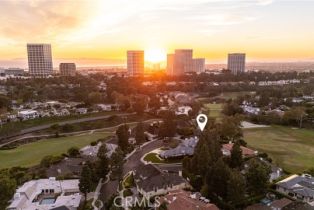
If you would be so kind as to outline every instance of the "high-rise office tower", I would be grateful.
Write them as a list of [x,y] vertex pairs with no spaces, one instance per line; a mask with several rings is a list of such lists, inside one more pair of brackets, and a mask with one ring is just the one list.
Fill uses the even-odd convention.
[[228,54],[228,68],[232,73],[233,74],[237,75],[245,72],[245,61],[246,55],[243,53],[231,53],[233,54]]
[[75,76],[76,72],[76,67],[75,63],[60,63],[59,68],[61,76]]
[[193,72],[199,73],[204,72],[205,68],[205,59],[203,58],[197,58],[193,59],[193,50],[191,49],[178,49],[180,50],[175,50],[175,54],[168,54],[167,59],[167,74],[170,75],[181,75],[186,73]]
[[191,72],[193,63],[192,64],[193,50],[191,49],[178,49],[180,50],[175,50],[174,65],[173,74],[178,75],[183,74],[187,72]]
[[174,63],[174,54],[168,54],[167,57],[167,69],[166,67],[167,72],[165,72],[169,75],[173,75]]
[[193,64],[192,68],[193,70],[193,72],[200,73],[201,73],[205,71],[205,58],[196,58],[192,60]]
[[40,77],[45,77],[52,74],[53,72],[52,58],[51,49],[51,45],[49,44],[27,44],[28,62],[29,69],[29,73],[31,76]]
[[129,75],[132,76],[143,76],[144,74],[144,51],[138,50],[133,50],[131,51],[127,51],[127,70]]

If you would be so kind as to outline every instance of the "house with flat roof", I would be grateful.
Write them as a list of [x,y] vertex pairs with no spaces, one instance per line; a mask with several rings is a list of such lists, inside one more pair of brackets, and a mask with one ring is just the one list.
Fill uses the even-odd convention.
[[82,197],[79,190],[79,179],[65,180],[56,180],[53,176],[52,178],[46,179],[32,180],[23,184],[22,186],[17,189],[12,199],[10,204],[7,208],[7,210],[47,210],[54,209],[60,207],[65,207],[70,210],[77,210],[80,204]]
[[312,206],[314,206],[314,177],[310,176],[311,175],[304,174],[300,176],[295,174],[287,178],[276,183],[276,190],[281,193],[285,194],[289,196],[307,203],[311,205]]

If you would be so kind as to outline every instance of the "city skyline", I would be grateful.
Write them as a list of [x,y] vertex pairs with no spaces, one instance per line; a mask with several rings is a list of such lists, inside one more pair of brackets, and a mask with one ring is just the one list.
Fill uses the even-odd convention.
[[[75,62],[79,66],[115,64],[120,65],[126,62],[125,52],[130,49],[137,49],[152,53],[156,52],[163,53],[162,60],[166,62],[166,55],[176,49],[195,49],[196,57],[204,57],[207,63],[226,63],[226,57],[227,53],[240,52],[246,53],[248,62],[255,61],[314,61],[314,46],[310,45],[314,32],[311,26],[314,24],[314,16],[311,10],[314,6],[314,2],[304,1],[258,0],[239,0],[233,1],[225,0],[219,1],[215,0],[177,1],[153,0],[149,2],[140,0],[125,4],[125,0],[93,1],[47,1],[43,0],[21,1],[6,0],[1,2],[0,11],[2,15],[0,31],[0,66],[7,67],[27,67],[27,57],[25,51],[25,43],[51,43],[53,58],[58,62]],[[148,56],[147,61],[155,61],[154,56]]]

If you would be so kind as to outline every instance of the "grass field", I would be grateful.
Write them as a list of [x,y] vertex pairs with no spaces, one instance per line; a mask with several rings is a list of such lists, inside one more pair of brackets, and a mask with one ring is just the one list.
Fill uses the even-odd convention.
[[148,153],[144,158],[145,161],[153,163],[158,163],[156,164],[160,163],[167,164],[175,163],[179,163],[183,160],[181,158],[171,159],[165,160],[167,159],[161,159],[159,158],[157,153],[155,153],[151,152],[153,153]]
[[62,153],[66,153],[68,149],[72,147],[76,147],[80,148],[86,146],[92,142],[102,138],[107,137],[111,133],[96,133],[91,134],[86,134],[78,136],[63,137],[57,138],[53,138],[39,141],[23,145],[11,150],[0,150],[0,169],[12,167],[17,166],[22,166],[26,167],[33,166],[39,164],[41,160],[44,156],[51,155],[61,155]]
[[54,123],[57,123],[65,121],[78,119],[90,117],[104,116],[108,115],[112,115],[117,113],[119,112],[113,111],[109,112],[106,112],[90,113],[82,115],[61,116],[59,117],[50,117],[38,118],[31,120],[21,121],[8,123],[3,125],[0,130],[0,135],[13,134],[11,133],[17,132],[23,129],[30,128],[36,126]]
[[218,103],[218,104],[209,103],[204,105],[205,107],[205,108],[209,109],[209,116],[213,118],[220,118],[221,116],[222,107],[223,105]]
[[273,126],[268,128],[244,129],[244,138],[247,142],[249,146],[255,148],[259,151],[268,153],[275,163],[287,171],[293,173],[299,173],[311,167],[314,167],[314,131],[305,129],[296,129],[288,127],[278,126]]
[[219,96],[222,98],[227,99],[225,100],[232,99],[236,99],[238,96],[242,96],[255,94],[255,92],[245,91],[240,91],[238,92],[224,92]]

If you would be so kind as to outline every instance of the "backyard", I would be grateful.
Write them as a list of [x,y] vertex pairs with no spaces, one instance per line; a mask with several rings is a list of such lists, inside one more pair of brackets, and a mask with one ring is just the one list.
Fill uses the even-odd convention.
[[42,158],[48,155],[61,155],[62,153],[66,153],[69,148],[74,147],[82,148],[90,143],[99,139],[104,138],[112,134],[108,132],[96,132],[94,133],[84,134],[82,135],[65,137],[55,138],[46,139],[31,143],[20,146],[14,149],[6,150],[0,150],[0,169],[12,167],[16,166],[27,167],[33,166],[39,164]]
[[266,152],[273,160],[273,162],[277,164],[285,170],[292,173],[300,173],[309,168],[314,166],[314,130],[291,128],[292,127],[276,126],[271,126],[273,127],[248,129],[244,129],[244,138],[248,145],[248,146],[256,149],[260,152]]

